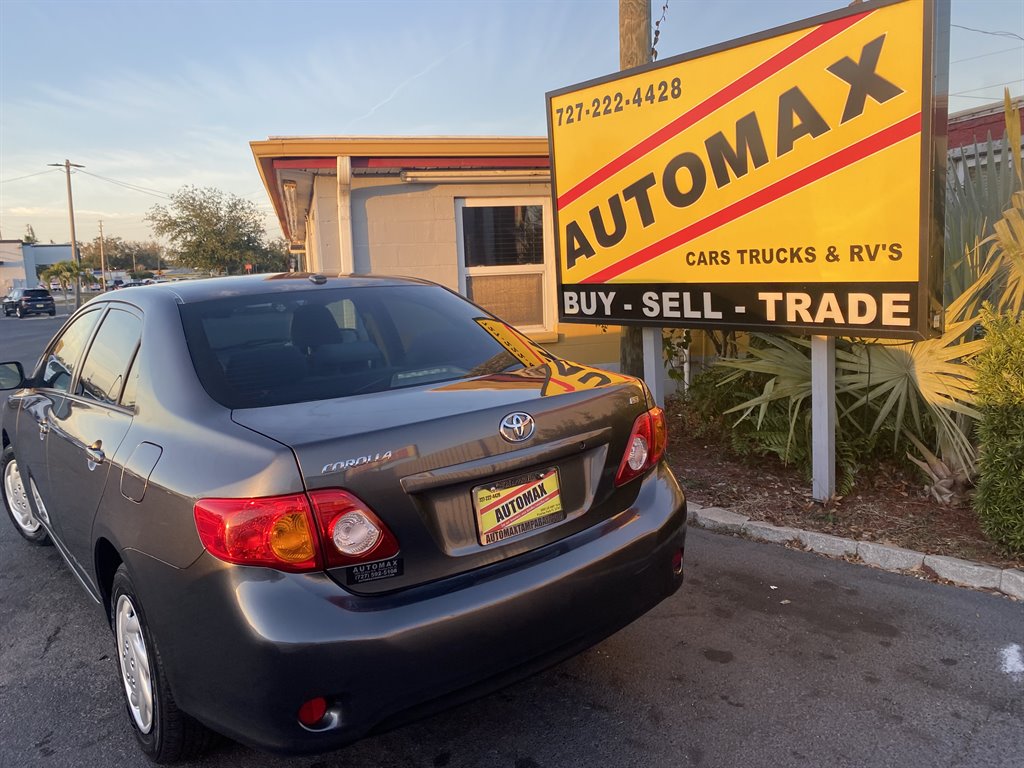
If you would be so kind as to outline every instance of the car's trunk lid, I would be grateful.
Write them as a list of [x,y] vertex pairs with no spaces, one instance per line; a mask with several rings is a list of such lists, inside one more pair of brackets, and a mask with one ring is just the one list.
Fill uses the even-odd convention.
[[[328,573],[346,588],[362,593],[391,591],[455,575],[535,549],[602,521],[629,505],[637,493],[635,483],[616,490],[613,483],[635,418],[647,408],[644,386],[634,379],[580,367],[569,367],[560,362],[519,371],[361,396],[233,411],[234,421],[292,447],[307,489],[342,488],[359,497],[391,530],[399,541],[400,554],[375,568],[334,568]],[[511,442],[499,433],[503,418],[515,413],[527,414],[535,423],[534,435],[520,442]]]

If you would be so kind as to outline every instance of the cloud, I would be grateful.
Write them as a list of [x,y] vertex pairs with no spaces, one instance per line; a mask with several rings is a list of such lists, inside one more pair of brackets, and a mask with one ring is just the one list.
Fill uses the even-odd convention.
[[377,103],[366,113],[352,119],[348,122],[347,127],[351,127],[355,123],[371,117],[375,113],[381,108],[394,100],[401,91],[407,86],[416,80],[424,76],[430,72],[455,54],[468,46],[469,42],[465,42],[441,56],[421,70],[410,76],[398,84],[387,97]]

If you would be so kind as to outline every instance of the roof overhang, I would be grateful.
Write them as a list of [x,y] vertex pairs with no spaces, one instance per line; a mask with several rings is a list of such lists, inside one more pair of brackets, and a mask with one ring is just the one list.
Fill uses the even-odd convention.
[[272,137],[266,140],[249,142],[254,158],[283,232],[290,242],[299,243],[305,241],[305,220],[311,202],[313,178],[317,175],[336,175],[338,158],[350,157],[353,175],[394,175],[404,179],[439,183],[455,181],[547,181],[550,164],[547,137]]

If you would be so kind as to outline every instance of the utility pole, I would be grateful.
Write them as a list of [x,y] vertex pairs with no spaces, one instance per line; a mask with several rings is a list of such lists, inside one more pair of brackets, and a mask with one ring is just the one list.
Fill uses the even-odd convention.
[[[650,0],[619,0],[619,24],[620,70],[624,70],[650,63],[651,59],[651,17]],[[622,373],[641,377],[644,373],[644,331],[650,330],[623,325],[620,332],[620,369]],[[661,352],[659,344],[658,357],[655,364],[660,368],[661,362]],[[660,340],[660,329],[649,329],[657,332]]]
[[101,292],[106,293],[106,272],[104,246],[103,221],[99,220],[99,242],[101,266]]
[[81,259],[79,250],[77,245],[74,216],[71,177],[71,168],[84,168],[84,165],[74,164],[67,159],[62,163],[47,164],[56,167],[64,167],[66,172],[68,204],[70,225],[72,256],[79,273],[76,277],[75,286],[75,309],[81,307]]

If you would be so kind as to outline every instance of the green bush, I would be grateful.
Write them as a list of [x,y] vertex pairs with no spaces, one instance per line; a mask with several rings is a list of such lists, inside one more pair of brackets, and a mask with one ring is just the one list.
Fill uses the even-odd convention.
[[988,343],[985,350],[976,357],[978,402],[982,416],[977,430],[981,445],[979,461],[980,478],[974,502],[983,530],[995,541],[1014,555],[1024,555],[1024,314],[998,316],[987,307],[981,315]]

